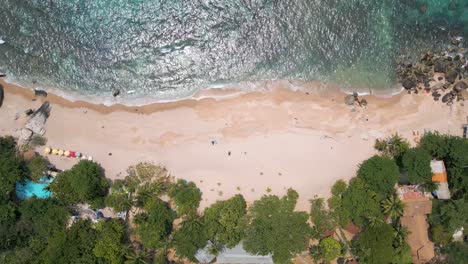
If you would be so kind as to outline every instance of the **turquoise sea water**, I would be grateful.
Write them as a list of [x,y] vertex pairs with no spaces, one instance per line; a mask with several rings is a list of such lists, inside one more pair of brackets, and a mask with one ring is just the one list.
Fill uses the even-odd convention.
[[16,194],[18,198],[22,200],[35,196],[39,198],[45,199],[50,197],[51,196],[51,192],[47,190],[48,185],[53,181],[53,178],[49,178],[45,176],[38,181],[40,182],[34,182],[27,179],[23,181],[16,183]]
[[30,85],[59,87],[86,95],[109,96],[113,89],[120,89],[126,97],[154,96],[165,100],[185,97],[200,89],[221,84],[280,79],[333,81],[345,88],[362,87],[388,88],[394,85],[393,62],[399,53],[414,53],[432,47],[445,45],[449,33],[467,38],[468,34],[468,0],[232,0],[101,0],[97,1],[79,0],[0,0],[0,71],[8,72],[10,80]]

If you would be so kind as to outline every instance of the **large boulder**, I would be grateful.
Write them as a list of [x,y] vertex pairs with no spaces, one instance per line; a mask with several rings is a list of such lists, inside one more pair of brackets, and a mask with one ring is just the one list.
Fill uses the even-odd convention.
[[20,131],[18,142],[18,146],[19,144],[20,146],[28,144],[33,134],[33,133],[30,129],[24,128]]
[[355,101],[355,97],[352,95],[347,95],[346,97],[345,95],[344,101],[346,105],[354,105]]
[[445,63],[446,62],[440,61],[436,61],[434,65],[434,72],[443,73],[444,73],[446,68]]
[[460,81],[458,82],[454,85],[453,90],[456,92],[460,92],[467,89],[468,87],[468,86],[464,81]]
[[445,75],[446,80],[451,83],[454,83],[456,80],[458,76],[458,72],[454,69],[453,68],[449,70]]
[[409,79],[405,79],[402,83],[402,85],[405,89],[409,90],[413,88],[415,86],[415,82]]
[[45,131],[45,124],[50,114],[50,106],[48,102],[44,102],[31,116],[29,120],[26,123],[24,127],[39,135],[44,135]]
[[442,98],[442,102],[445,103],[453,100],[453,95],[450,93],[445,94]]

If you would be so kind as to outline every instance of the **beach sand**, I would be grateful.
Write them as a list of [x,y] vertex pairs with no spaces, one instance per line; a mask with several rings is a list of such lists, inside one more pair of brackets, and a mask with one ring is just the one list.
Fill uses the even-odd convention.
[[[46,126],[47,145],[54,148],[76,150],[92,157],[105,168],[106,177],[111,179],[124,178],[127,166],[143,161],[147,161],[166,166],[173,176],[194,181],[203,193],[202,208],[218,200],[224,200],[237,193],[242,193],[249,202],[269,193],[283,195],[289,187],[297,190],[300,195],[298,209],[309,210],[309,200],[315,196],[328,197],[331,185],[338,179],[347,180],[354,176],[359,164],[375,153],[373,145],[376,138],[382,138],[398,132],[413,142],[413,131],[417,130],[421,134],[427,129],[458,135],[462,134],[461,124],[466,122],[467,107],[457,103],[449,107],[432,99],[429,94],[410,95],[403,93],[390,98],[367,96],[368,106],[354,110],[344,104],[344,94],[335,89],[322,89],[312,82],[306,90],[296,91],[283,88],[280,81],[268,92],[252,92],[223,99],[208,98],[210,91],[197,96],[204,99],[155,104],[138,107],[126,107],[122,105],[105,106],[78,101],[72,102],[51,94],[47,98],[53,108]],[[30,90],[2,82],[5,88],[5,99],[0,112],[0,135],[15,135],[24,122],[24,111],[29,108],[36,109],[42,100],[32,101],[34,93]],[[78,160],[64,157],[49,156],[50,161],[61,169],[69,169]],[[21,118],[15,120],[18,112]]]

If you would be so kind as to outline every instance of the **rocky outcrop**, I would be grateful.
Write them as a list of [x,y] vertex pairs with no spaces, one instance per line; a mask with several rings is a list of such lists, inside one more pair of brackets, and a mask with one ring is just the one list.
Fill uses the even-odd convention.
[[34,133],[36,134],[43,135],[45,132],[44,126],[50,114],[50,105],[48,102],[44,102],[31,116],[29,120],[25,123],[25,128],[30,130]]

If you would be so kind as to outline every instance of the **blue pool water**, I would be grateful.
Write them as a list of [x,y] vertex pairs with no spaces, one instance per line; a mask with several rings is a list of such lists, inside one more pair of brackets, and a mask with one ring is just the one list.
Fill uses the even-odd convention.
[[51,196],[51,192],[45,189],[53,180],[53,177],[49,178],[45,176],[41,178],[39,182],[34,182],[32,181],[27,179],[23,181],[19,182],[16,183],[16,194],[18,198],[22,200],[35,196],[38,198],[42,198],[43,199],[48,198]]

